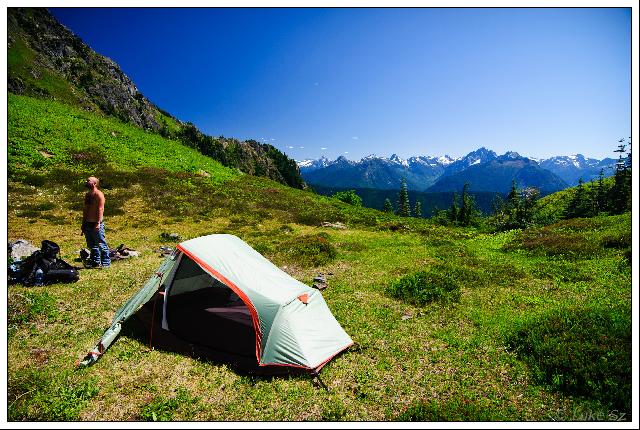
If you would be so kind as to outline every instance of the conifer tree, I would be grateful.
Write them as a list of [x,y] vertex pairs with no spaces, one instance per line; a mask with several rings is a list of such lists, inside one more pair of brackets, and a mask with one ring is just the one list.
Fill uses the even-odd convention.
[[619,158],[615,165],[616,174],[621,172],[625,170],[627,166],[626,165],[626,157],[623,158],[623,154],[627,153],[626,152],[626,148],[625,139],[621,139],[617,142],[619,142],[618,149],[617,149],[613,151],[619,153]]
[[589,206],[588,197],[585,191],[582,178],[580,178],[574,194],[565,211],[565,218],[569,218],[582,217],[588,216],[589,212]]
[[419,218],[422,217],[421,203],[420,201],[416,201],[414,209],[414,216]]
[[526,228],[531,224],[534,216],[534,209],[536,201],[540,198],[540,193],[538,189],[534,187],[530,187],[520,190],[517,187],[516,181],[514,180],[511,188],[504,202],[498,195],[494,200],[493,207],[493,221],[498,230],[507,230],[517,228]]
[[528,227],[531,223],[533,218],[534,212],[534,207],[536,202],[540,196],[540,192],[538,188],[532,187],[528,187],[522,191],[521,195],[520,210],[519,212],[520,216],[518,220],[520,228],[524,228]]
[[403,178],[401,184],[401,186],[398,198],[398,204],[397,215],[407,217],[411,216],[411,211],[410,204],[407,187],[406,180],[407,179]]
[[465,183],[463,187],[461,199],[461,204],[459,212],[458,220],[461,226],[470,226],[475,219],[477,215],[477,210],[475,206],[475,202],[474,198],[468,193],[469,183]]
[[619,214],[631,209],[631,168],[630,164],[631,158],[630,153],[624,157],[622,155],[626,153],[627,141],[623,138],[618,141],[618,148],[614,152],[619,152],[619,158],[615,165],[614,183],[613,187],[609,190],[609,201],[612,213]]
[[605,212],[606,208],[606,191],[604,183],[604,170],[605,169],[601,168],[598,178],[597,184],[595,187],[596,190],[595,195],[595,208],[597,213]]
[[507,203],[512,209],[516,209],[519,207],[520,201],[520,197],[517,188],[517,184],[515,180],[516,179],[512,180],[512,186],[507,196]]
[[507,202],[506,207],[508,223],[510,227],[514,228],[519,228],[521,223],[520,221],[521,215],[521,198],[519,190],[517,188],[517,184],[515,178],[512,182],[512,186],[507,196]]
[[393,211],[393,207],[391,201],[390,202],[389,198],[386,198],[384,202],[383,211],[388,213],[392,213]]
[[458,221],[459,217],[458,196],[456,192],[453,192],[452,204],[448,212],[449,218],[449,220],[455,223]]

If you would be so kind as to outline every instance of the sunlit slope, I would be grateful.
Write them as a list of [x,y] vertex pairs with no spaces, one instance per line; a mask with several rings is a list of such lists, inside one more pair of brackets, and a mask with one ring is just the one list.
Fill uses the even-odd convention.
[[30,171],[46,171],[56,168],[82,169],[98,159],[110,167],[130,171],[146,167],[160,168],[172,172],[182,172],[199,173],[208,177],[215,182],[222,182],[237,175],[236,171],[223,166],[218,162],[177,141],[166,139],[157,134],[151,133],[113,119],[82,111],[61,103],[8,94],[8,154],[9,176]]

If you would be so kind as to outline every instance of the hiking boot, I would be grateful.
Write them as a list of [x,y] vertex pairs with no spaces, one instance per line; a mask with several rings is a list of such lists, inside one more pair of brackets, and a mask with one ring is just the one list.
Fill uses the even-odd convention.
[[83,262],[85,268],[90,269],[96,268],[100,268],[102,267],[101,264],[88,260]]

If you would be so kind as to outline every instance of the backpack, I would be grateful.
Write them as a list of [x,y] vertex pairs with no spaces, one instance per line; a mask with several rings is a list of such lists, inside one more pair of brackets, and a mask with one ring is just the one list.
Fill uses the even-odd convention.
[[44,274],[43,283],[47,284],[58,282],[76,282],[79,278],[79,273],[75,268],[63,260],[56,257],[60,251],[60,247],[54,242],[48,240],[44,240],[41,245],[41,249],[33,253],[20,264],[17,281],[27,285],[34,285],[36,281],[36,270],[41,269]]

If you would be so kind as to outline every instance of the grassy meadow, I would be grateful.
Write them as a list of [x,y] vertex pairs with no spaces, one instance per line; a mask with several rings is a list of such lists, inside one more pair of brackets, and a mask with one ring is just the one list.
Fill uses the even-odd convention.
[[[8,287],[8,420],[223,420],[510,421],[631,420],[631,214],[561,221],[548,226],[497,233],[468,228],[439,226],[422,219],[407,219],[355,206],[231,170],[177,143],[115,121],[52,102],[9,95],[8,240],[23,238],[37,245],[45,238],[59,243],[63,259],[72,263],[85,243],[79,227],[82,214],[83,179],[91,173],[101,178],[107,202],[105,217],[107,240],[112,248],[122,243],[142,253],[139,257],[115,262],[109,270],[81,270],[78,283],[31,287],[13,285]],[[162,233],[177,233],[184,239],[215,233],[236,234],[296,279],[311,285],[314,275],[325,273],[329,287],[322,293],[331,311],[356,344],[328,363],[321,372],[326,391],[306,375],[266,378],[242,374],[227,367],[156,349],[125,332],[93,367],[77,370],[76,364],[104,332],[117,309],[150,277],[161,262],[159,246],[176,246],[162,237]],[[345,223],[346,230],[319,226],[324,221]]]

